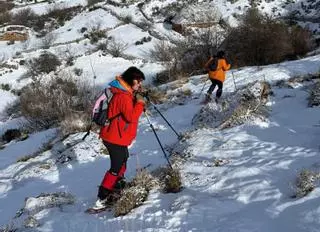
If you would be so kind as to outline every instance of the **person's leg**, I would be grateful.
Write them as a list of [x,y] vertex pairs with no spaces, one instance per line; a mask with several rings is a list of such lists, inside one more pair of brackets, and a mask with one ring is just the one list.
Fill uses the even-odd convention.
[[128,149],[126,149],[124,150],[125,154],[125,157],[122,164],[120,169],[118,173],[119,178],[123,178],[125,173],[126,169],[127,162],[129,155]]
[[210,79],[212,83],[207,92],[207,96],[210,96],[214,90],[216,85],[216,83],[214,79]]
[[126,162],[128,158],[128,149],[126,146],[122,146],[105,142],[104,141],[105,146],[106,146],[110,156],[111,165],[109,170],[106,173],[99,188],[98,197],[100,199],[105,199],[108,195],[108,194],[114,190],[114,187],[117,182],[119,178],[119,173],[123,176],[126,169]]
[[127,151],[126,157],[122,165],[118,174],[118,180],[115,186],[113,187],[116,189],[123,189],[126,185],[126,183],[124,175],[126,170],[127,164],[127,160],[129,156],[129,153],[127,148],[126,152]]
[[219,99],[221,97],[223,89],[223,83],[221,81],[217,80],[216,81],[217,86],[218,84],[218,89],[216,93],[216,98]]

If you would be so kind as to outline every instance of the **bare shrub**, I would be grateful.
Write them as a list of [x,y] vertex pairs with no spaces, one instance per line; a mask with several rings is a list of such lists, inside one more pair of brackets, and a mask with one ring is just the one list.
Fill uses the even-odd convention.
[[167,193],[175,193],[180,192],[182,188],[182,184],[181,177],[180,173],[178,169],[174,169],[168,168],[166,173],[165,180],[165,186],[164,191]]
[[47,30],[44,30],[46,22],[47,23],[51,23],[49,24],[53,25],[53,20],[46,15],[39,15],[31,22],[30,23],[30,27],[32,27],[37,33],[38,31],[37,37],[41,37],[45,35],[46,31]]
[[14,9],[15,4],[13,2],[5,1],[7,2],[3,1],[0,1],[0,13],[4,13],[9,12],[13,7]]
[[130,15],[120,15],[119,18],[120,20],[127,24],[128,24],[132,22],[132,16]]
[[153,49],[150,49],[147,53],[147,54],[151,60],[155,61],[164,62],[169,62],[173,60],[174,58],[174,46],[169,43],[170,42],[164,41],[160,41],[155,44]]
[[59,57],[66,61],[66,65],[69,66],[70,66],[74,65],[75,54],[76,52],[71,46],[70,44],[67,44],[65,47],[58,52],[58,57]]
[[268,115],[268,110],[263,103],[263,102],[256,98],[253,94],[249,93],[245,94],[243,94],[238,105],[234,108],[232,113],[230,117],[227,117],[224,121],[218,128],[223,129],[243,124],[244,123],[249,121],[254,118],[260,118],[260,116],[264,116],[264,117]]
[[128,45],[128,44],[122,41],[116,41],[113,37],[109,43],[108,50],[108,51],[112,56],[116,57],[120,57],[122,56],[124,51],[127,49]]
[[148,191],[152,190],[154,188],[159,185],[158,181],[146,170],[144,169],[140,171],[138,171],[138,172],[134,179],[132,180],[131,185],[138,186],[142,186]]
[[151,59],[157,61],[166,62],[166,71],[160,73],[156,78],[155,83],[165,83],[171,81],[176,80],[189,75],[197,70],[202,70],[205,63],[211,55],[215,55],[222,41],[225,36],[223,32],[217,32],[212,29],[208,29],[194,35],[187,36],[186,40],[180,41],[176,41],[174,45],[172,45],[168,42],[161,41],[161,42],[155,44],[154,48],[150,50],[147,54]]
[[107,40],[103,42],[101,42],[97,45],[97,49],[102,51],[105,52],[107,51],[108,47],[108,40]]
[[161,167],[157,169],[152,172],[153,176],[157,177],[157,178],[159,181],[160,186],[165,193],[176,193],[181,191],[182,187],[182,182],[180,173],[178,169],[176,168],[172,168],[168,166],[164,167]]
[[94,30],[90,32],[89,35],[90,43],[93,44],[97,43],[100,39],[105,38],[106,38],[106,35],[105,30]]
[[[76,82],[70,74],[61,72],[58,77],[53,77],[47,80],[36,77],[32,83],[24,88],[20,98],[22,114],[27,118],[40,126],[47,128],[52,125],[56,125],[65,120],[69,122],[73,120],[69,118],[83,118],[74,115],[88,114],[89,104],[91,96],[91,93],[88,86]],[[78,122],[77,119],[74,123]],[[71,128],[75,128],[72,125]]]
[[156,104],[161,104],[167,101],[169,99],[166,96],[166,91],[162,90],[158,88],[149,88],[148,91],[148,96],[151,101]]
[[73,71],[75,74],[75,75],[80,76],[83,74],[83,69],[79,68],[74,68]]
[[8,224],[3,226],[0,228],[0,232],[14,232],[18,231],[18,228],[15,227],[13,223],[12,224]]
[[87,6],[91,6],[97,3],[102,2],[104,1],[102,0],[87,0]]
[[41,40],[41,47],[44,49],[49,49],[52,44],[53,46],[54,41],[57,39],[57,35],[55,33],[51,32],[49,33],[47,33]]
[[2,136],[2,140],[6,141],[7,143],[10,142],[10,141],[21,137],[22,134],[20,130],[18,129],[8,129]]
[[1,89],[6,91],[10,91],[11,87],[9,84],[5,84],[1,83],[0,88]]
[[[6,106],[4,111],[6,114],[7,115],[11,118],[16,118],[21,116],[20,102],[19,100],[15,100],[14,102],[9,105]],[[17,95],[18,97],[19,95],[19,90],[14,90],[16,91],[11,90],[12,93]]]
[[143,29],[144,31],[148,31],[152,26],[152,22],[151,24],[147,19],[143,18],[142,20],[136,23],[135,24],[139,27]]
[[87,131],[90,125],[91,119],[90,114],[87,112],[73,112],[68,115],[60,122],[61,130],[62,135],[67,135],[72,133],[81,132]]
[[74,204],[76,200],[75,201],[75,196],[69,193],[65,192],[56,192],[54,193],[42,193],[39,195],[35,197],[27,197],[25,200],[25,204],[23,210],[24,213],[28,213],[30,215],[34,215],[39,212],[45,209],[47,209],[55,207],[61,207],[65,205],[67,205]]
[[320,82],[316,82],[318,83],[313,84],[311,87],[308,99],[308,105],[309,107],[318,106],[320,105]]
[[310,31],[309,31],[298,26],[292,26],[290,32],[290,36],[293,52],[293,54],[294,58],[298,56],[302,56],[306,54],[307,52],[311,51],[314,46],[314,45],[312,42],[311,35]]
[[[0,13],[0,25],[7,23],[11,21],[12,16],[10,12],[2,12],[4,13]],[[1,9],[1,5],[0,7]]]
[[[238,27],[231,30],[225,42],[226,49],[232,56],[232,63],[236,63],[241,66],[248,65],[263,65],[273,63],[277,63],[285,59],[290,56],[295,52],[291,43],[292,39],[290,38],[289,27],[281,21],[273,19],[267,16],[260,14],[257,9],[253,8],[247,11],[247,12],[241,20],[241,25]],[[293,43],[299,44],[297,41]],[[300,41],[300,39],[296,38]]]
[[140,170],[137,174],[135,178],[129,184],[130,187],[124,189],[119,200],[116,203],[114,207],[114,214],[116,217],[119,216],[124,215],[128,213],[133,209],[141,205],[146,199],[150,190],[158,186],[158,181],[149,173],[145,170]]
[[124,190],[121,197],[117,202],[114,207],[114,216],[117,217],[122,215],[126,215],[128,213],[133,209],[141,205],[146,199],[148,195],[148,193],[146,189],[142,186],[133,186],[129,188]]
[[256,82],[252,84],[245,87],[247,88],[240,89],[230,98],[222,100],[220,105],[210,103],[210,102],[202,107],[192,120],[192,124],[198,127],[211,127],[216,128],[223,129],[235,126],[254,121],[256,119],[264,120],[269,116],[269,111],[265,103],[267,102],[269,94],[272,94],[272,92],[269,85],[264,82]]
[[38,17],[31,8],[26,8],[21,10],[20,10],[14,14],[13,14],[11,23],[13,24],[22,25],[29,27],[33,26],[32,25],[32,22]]
[[170,71],[169,70],[165,70],[163,71],[162,71],[156,74],[156,75],[153,80],[153,84],[155,85],[159,85],[164,84],[170,81],[171,79]]
[[320,178],[320,174],[309,170],[303,169],[298,175],[295,185],[295,196],[293,197],[303,197],[307,195],[309,193],[314,190],[315,186],[315,182]]
[[55,18],[59,24],[60,25],[64,25],[65,21],[71,20],[73,16],[79,12],[81,12],[82,6],[77,6],[66,8],[60,5],[57,5],[57,4],[53,6],[49,8],[48,8],[46,16],[50,18]]
[[38,58],[34,58],[30,60],[27,62],[27,66],[29,73],[33,76],[35,76],[41,73],[49,73],[53,71],[56,71],[56,68],[61,65],[61,63],[57,56],[52,53],[48,52],[43,52]]
[[260,95],[259,93],[260,97],[260,102],[261,100],[264,104],[268,100],[269,96],[273,94],[273,91],[272,91],[270,83],[265,81],[262,81],[261,84]]
[[203,30],[195,35],[191,35],[187,37],[187,41],[183,43],[178,43],[176,48],[178,54],[177,63],[178,63],[177,67],[182,70],[183,70],[187,73],[192,73],[193,71],[203,69],[204,64],[206,63],[210,56],[216,55],[217,51],[225,37],[225,32],[221,31],[217,31],[217,29],[209,28],[204,30]]
[[35,228],[40,226],[40,224],[38,220],[34,217],[33,216],[29,216],[24,220],[24,224],[25,228]]
[[94,25],[89,26],[88,32],[89,33],[84,36],[90,39],[90,43],[93,44],[97,43],[100,39],[105,38],[107,37],[106,32],[106,30],[101,29],[101,22],[98,22]]

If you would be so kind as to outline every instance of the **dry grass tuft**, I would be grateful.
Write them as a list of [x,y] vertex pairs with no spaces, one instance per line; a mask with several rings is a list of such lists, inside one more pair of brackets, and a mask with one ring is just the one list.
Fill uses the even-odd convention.
[[146,170],[144,168],[143,170],[139,171],[133,180],[132,179],[131,185],[138,186],[142,186],[148,191],[149,191],[159,185],[158,181]]
[[161,104],[167,101],[168,100],[166,95],[166,91],[164,91],[158,88],[149,88],[148,93],[148,95],[151,101],[155,104]]
[[310,94],[308,98],[308,105],[309,107],[318,106],[320,105],[320,82],[318,82],[312,85],[310,90]]
[[320,173],[317,173],[309,170],[303,169],[298,175],[295,185],[295,193],[294,197],[296,197],[300,198],[305,196],[312,191],[313,191],[316,185],[315,183],[320,177]]
[[114,215],[115,217],[123,215],[125,215],[131,211],[133,209],[141,205],[146,199],[148,195],[148,191],[143,186],[137,185],[139,186],[133,186],[123,190],[121,198],[117,201],[114,207]]
[[131,211],[133,209],[141,205],[147,198],[149,191],[157,187],[159,184],[158,180],[151,175],[147,170],[142,170],[137,173],[137,174],[135,178],[128,184],[128,187],[123,190],[120,198],[116,203],[114,207],[114,214],[117,218],[117,216],[125,215]]
[[226,118],[219,127],[221,129],[229,128],[235,126],[240,125],[251,120],[255,118],[259,118],[268,116],[268,110],[264,104],[263,103],[263,102],[258,99],[253,95],[249,93],[250,94],[244,94],[240,100],[240,102],[234,109],[230,117]]
[[212,103],[210,102],[201,108],[198,114],[196,114],[192,121],[193,125],[195,125],[200,128],[205,127],[210,127],[222,129],[228,128],[239,125],[249,122],[254,121],[256,118],[264,120],[269,114],[268,109],[265,104],[268,100],[268,98],[272,93],[271,87],[269,83],[265,82],[256,82],[251,85],[243,89],[238,90],[232,97],[226,98],[221,100],[219,104]]
[[180,173],[178,169],[174,169],[168,168],[165,179],[165,186],[164,191],[167,193],[175,193],[180,192],[182,188],[182,184],[181,177]]

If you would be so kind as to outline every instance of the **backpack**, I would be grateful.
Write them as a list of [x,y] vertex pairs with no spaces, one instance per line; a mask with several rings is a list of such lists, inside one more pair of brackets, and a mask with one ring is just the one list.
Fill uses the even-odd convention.
[[213,59],[209,65],[209,70],[212,71],[216,71],[218,67],[218,58],[217,57],[213,57]]
[[107,115],[108,113],[108,106],[113,96],[112,91],[111,93],[110,88],[105,88],[103,92],[98,96],[95,102],[92,112],[92,121],[99,126],[103,126],[107,125],[110,121],[112,119],[108,119]]

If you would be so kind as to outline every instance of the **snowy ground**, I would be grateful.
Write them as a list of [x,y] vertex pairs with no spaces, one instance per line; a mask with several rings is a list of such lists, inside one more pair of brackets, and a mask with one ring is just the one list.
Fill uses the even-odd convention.
[[[177,194],[165,194],[152,191],[146,203],[126,216],[115,218],[108,212],[95,216],[85,215],[84,210],[94,202],[98,184],[109,164],[108,157],[98,154],[102,146],[93,133],[86,142],[81,142],[69,150],[66,145],[68,140],[64,141],[65,145],[59,144],[35,158],[23,163],[16,163],[17,158],[31,153],[52,137],[54,130],[33,135],[27,140],[8,144],[1,152],[0,191],[0,224],[7,224],[24,204],[24,198],[50,192],[65,191],[76,196],[76,204],[41,211],[34,215],[41,225],[36,231],[75,231],[82,229],[99,231],[112,228],[113,231],[189,231],[316,231],[319,226],[319,187],[309,195],[301,199],[292,199],[293,191],[291,185],[302,168],[319,168],[318,156],[319,152],[319,122],[320,108],[307,108],[308,94],[305,87],[301,84],[292,89],[273,87],[274,95],[270,100],[271,114],[267,122],[245,125],[222,131],[211,129],[200,129],[191,133],[191,138],[187,140],[188,148],[193,156],[181,168],[184,190]],[[260,79],[273,80],[285,79],[299,74],[316,72],[320,64],[320,56],[315,56],[303,60],[262,67],[252,67],[234,71],[234,75],[238,86]],[[136,168],[149,165],[150,171],[166,162],[145,118],[142,116],[137,140],[130,149],[131,155],[129,161],[127,178],[134,177]],[[201,107],[198,99],[191,99],[187,104],[171,108],[163,113],[172,122],[176,130],[182,132],[192,128],[191,120]],[[174,144],[178,140],[160,117],[154,114],[151,118],[157,130],[164,145]],[[197,94],[203,85],[198,76],[192,78],[186,85]],[[225,96],[229,95],[234,89],[231,70],[225,85]],[[203,164],[213,162],[214,158],[228,160],[227,164],[217,167],[209,167]],[[82,135],[71,135],[69,143],[76,142]],[[59,162],[67,156],[72,157],[65,162]],[[2,128],[9,122],[3,122]]]
[[[12,223],[17,227],[21,227],[22,219],[32,215],[40,224],[34,231],[228,231],[244,232],[249,231],[278,231],[307,232],[320,231],[320,188],[318,187],[306,197],[299,199],[290,198],[294,193],[292,187],[298,172],[304,169],[319,170],[320,166],[319,159],[320,107],[308,108],[307,103],[309,82],[291,84],[293,88],[272,86],[273,94],[267,104],[270,108],[270,116],[266,121],[256,120],[244,125],[224,130],[195,128],[190,122],[203,106],[199,103],[202,99],[196,99],[204,85],[203,76],[193,76],[182,86],[170,91],[174,93],[189,89],[193,95],[181,104],[164,104],[158,106],[177,131],[182,132],[189,131],[191,136],[184,143],[191,156],[181,167],[184,190],[176,194],[166,194],[155,191],[151,192],[146,202],[126,216],[115,218],[108,212],[93,216],[83,213],[96,199],[97,188],[105,172],[109,167],[109,157],[103,154],[103,145],[93,132],[85,141],[81,141],[82,133],[72,135],[62,141],[57,137],[57,130],[53,129],[31,134],[28,139],[21,141],[15,140],[0,146],[0,226]],[[83,75],[78,78],[101,88],[131,65],[136,66],[146,74],[146,83],[150,84],[155,75],[164,68],[161,64],[150,61],[146,53],[158,39],[131,23],[124,24],[119,18],[109,12],[110,8],[118,16],[134,15],[133,22],[140,22],[144,17],[135,5],[117,8],[110,5],[106,8],[81,13],[53,32],[57,37],[49,51],[62,58],[68,51],[76,57],[74,66],[60,68],[71,73],[74,68],[83,69]],[[224,86],[224,98],[232,97],[236,90],[258,80],[264,80],[273,84],[277,81],[320,72],[320,54],[300,60],[265,66],[243,68],[229,71]],[[131,147],[126,176],[129,180],[134,177],[138,168],[147,167],[150,171],[167,163],[146,118],[142,115],[137,138]],[[18,43],[9,46],[4,42],[0,42],[1,55],[8,63],[16,65],[18,69],[0,68],[0,84],[9,84],[12,90],[19,90],[32,80],[28,77],[20,79],[27,70],[25,66],[19,65],[19,60],[37,57],[40,53],[41,40],[32,37],[28,43]],[[107,29],[107,34],[127,44],[124,54],[132,58],[113,57],[94,50],[96,45],[90,44],[80,31],[82,27],[89,27],[98,22],[102,29]],[[35,197],[43,193],[54,193],[66,191],[75,197],[75,203],[47,209],[32,210],[37,202],[30,198],[25,202],[26,197]],[[11,92],[0,89],[0,133],[1,137],[9,128],[18,128],[26,122],[24,118],[7,118],[4,113],[5,107],[18,98]],[[177,145],[178,139],[168,126],[158,114],[152,113],[151,119],[163,144],[167,146]],[[219,0],[218,8],[227,20],[236,24],[233,12],[241,14],[243,8],[248,4],[248,0],[240,0],[233,4],[228,1]],[[164,38],[179,39],[180,35],[163,27],[163,23],[155,21],[152,29]],[[172,1],[151,1],[141,8],[148,17],[152,18],[153,7],[166,6]],[[45,2],[18,8],[30,7],[39,14],[45,14],[50,4]],[[280,7],[284,0],[261,4],[270,13],[274,5],[282,13],[288,10]],[[64,0],[65,7],[81,4],[86,6],[86,0]],[[14,218],[16,214],[26,204],[30,212],[24,212],[19,218]],[[134,43],[150,35],[152,40],[138,46]],[[217,168],[211,164],[218,158],[227,162]],[[36,156],[24,162],[16,162],[26,156]],[[206,82],[205,91],[209,86],[209,81]]]

